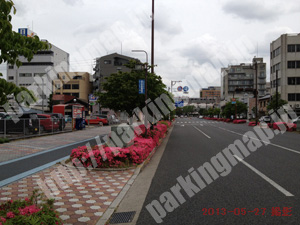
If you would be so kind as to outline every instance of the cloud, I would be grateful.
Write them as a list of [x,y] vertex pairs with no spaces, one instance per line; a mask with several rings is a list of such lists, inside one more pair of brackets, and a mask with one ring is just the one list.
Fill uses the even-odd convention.
[[79,4],[83,4],[83,1],[81,0],[62,0],[66,3],[65,4],[72,6]]
[[267,5],[266,1],[262,0],[258,1],[252,0],[242,0],[244,1],[229,0],[224,3],[222,7],[225,12],[247,20],[248,20],[271,21],[276,20],[283,11],[283,9],[280,4],[275,3],[271,4],[269,0]]

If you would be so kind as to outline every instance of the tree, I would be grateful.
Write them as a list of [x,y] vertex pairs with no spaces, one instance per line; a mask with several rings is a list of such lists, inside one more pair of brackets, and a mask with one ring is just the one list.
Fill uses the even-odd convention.
[[[16,10],[14,4],[12,0],[0,0],[0,25],[1,23],[0,32],[0,64],[5,63],[12,65],[16,64],[18,67],[22,64],[17,57],[24,56],[29,62],[33,57],[33,56],[38,50],[45,49],[49,49],[49,44],[45,42],[40,41],[38,36],[31,37],[27,37],[23,36],[16,32],[12,31],[12,27],[11,23],[12,17],[11,12],[16,15]],[[19,87],[12,83],[8,82],[2,78],[2,73],[0,73],[0,105],[5,105],[8,101],[8,96],[13,95],[18,103],[25,103],[27,106],[36,101],[36,99],[32,92],[27,89],[23,87]]]
[[213,114],[219,116],[221,111],[220,108],[216,108],[213,110]]
[[246,104],[242,103],[244,102],[236,101],[236,106],[230,102],[226,103],[225,108],[223,110],[223,114],[221,115],[225,115],[226,118],[230,118],[232,116],[230,115],[235,115],[235,108],[236,110],[237,115],[244,114],[242,113],[247,113],[247,108]]
[[281,100],[281,96],[280,93],[277,93],[278,101],[278,105],[276,109],[276,94],[274,94],[271,98],[271,99],[267,106],[268,111],[272,110],[277,111],[277,109],[278,109],[282,106],[286,104],[288,104],[288,102],[282,99]]
[[[139,107],[141,110],[145,105],[145,94],[138,94],[138,89],[139,79],[145,79],[145,70],[135,70],[136,61],[130,61],[126,67],[131,68],[131,72],[125,72],[119,71],[118,73],[112,74],[108,77],[103,85],[103,92],[95,94],[99,97],[98,100],[100,106],[105,108],[109,108],[115,111],[126,111],[131,117],[133,109]],[[165,89],[167,87],[163,83],[161,77],[156,75],[157,74],[148,73],[147,78],[147,98],[153,100],[154,100],[162,94],[169,94]]]

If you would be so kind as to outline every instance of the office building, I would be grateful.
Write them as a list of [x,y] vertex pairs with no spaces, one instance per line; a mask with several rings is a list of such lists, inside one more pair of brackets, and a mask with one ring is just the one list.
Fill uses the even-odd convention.
[[[300,33],[298,34],[284,34],[270,44],[270,67],[271,95],[274,95],[276,92],[276,85],[278,85],[277,87],[282,99],[286,100],[298,115],[300,114]],[[275,78],[277,73],[277,79]]]

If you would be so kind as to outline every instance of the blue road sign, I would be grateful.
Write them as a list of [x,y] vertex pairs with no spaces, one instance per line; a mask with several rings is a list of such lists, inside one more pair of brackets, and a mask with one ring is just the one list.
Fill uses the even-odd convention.
[[184,86],[183,89],[184,92],[188,92],[189,88],[188,86]]
[[175,103],[175,107],[183,107],[184,105],[184,101],[183,100],[181,101],[176,101]]
[[139,94],[145,94],[145,80],[144,79],[140,79],[139,82]]

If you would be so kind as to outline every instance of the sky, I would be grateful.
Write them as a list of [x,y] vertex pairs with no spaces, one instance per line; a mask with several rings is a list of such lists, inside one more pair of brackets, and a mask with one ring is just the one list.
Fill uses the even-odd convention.
[[[300,0],[183,0],[155,0],[155,48],[154,55],[155,73],[163,78],[163,82],[170,88],[171,81],[183,81],[173,86],[173,92],[175,96],[199,97],[199,89],[211,86],[220,86],[221,68],[232,64],[251,63],[254,56],[263,57],[267,65],[267,81],[269,81],[269,68],[270,62],[269,53],[270,43],[286,33],[300,33]],[[151,63],[151,24],[152,0],[132,0],[128,1],[120,0],[14,0],[17,11],[12,20],[13,30],[29,27],[42,39],[46,39],[51,43],[69,53],[71,71],[86,71],[92,73],[96,58],[115,52],[146,61],[145,53],[133,53],[132,50],[147,50]],[[189,86],[189,94],[175,91],[178,86]],[[5,74],[5,66],[0,64],[0,70]]]

